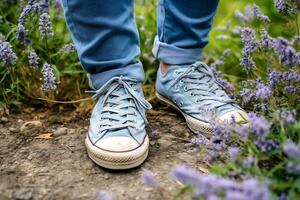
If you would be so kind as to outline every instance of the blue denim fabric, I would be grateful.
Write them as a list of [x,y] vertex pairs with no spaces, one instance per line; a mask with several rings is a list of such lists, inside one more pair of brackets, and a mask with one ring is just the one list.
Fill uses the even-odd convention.
[[[98,89],[105,83],[113,77],[123,75],[124,77],[133,78],[139,81],[143,81],[144,77],[144,73],[142,65],[137,58],[140,54],[139,43],[139,37],[134,17],[134,0],[62,0],[67,23],[80,60],[85,70],[88,72],[92,88]],[[154,55],[163,62],[171,64],[190,64],[200,59],[201,51],[208,41],[208,35],[216,9],[218,4],[218,0],[160,0],[158,6],[158,35],[156,38],[153,50]]]
[[158,34],[155,40],[153,50],[153,55],[161,61],[168,64],[179,65],[183,65],[195,63],[195,62],[200,60],[202,50],[208,42],[208,35],[211,28],[213,19],[218,5],[219,0],[159,0],[157,11],[157,20]]

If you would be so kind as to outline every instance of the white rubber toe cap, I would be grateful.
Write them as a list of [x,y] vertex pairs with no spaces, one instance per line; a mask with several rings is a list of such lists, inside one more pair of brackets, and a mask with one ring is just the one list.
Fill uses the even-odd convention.
[[85,139],[88,154],[91,159],[97,164],[105,168],[112,169],[129,169],[138,166],[143,163],[146,158],[147,158],[149,146],[149,139],[147,135],[141,145],[140,145],[133,139],[125,137],[111,137],[106,139],[102,139],[95,144],[97,145],[93,145],[87,136],[86,141]]
[[96,146],[102,149],[107,151],[118,152],[124,152],[133,150],[139,147],[140,146],[137,141],[132,138],[126,137],[107,137],[109,138],[105,138],[98,141],[95,145]]
[[242,110],[237,110],[239,111],[233,111],[226,113],[219,117],[219,121],[222,122],[229,122],[232,120],[232,116],[234,118],[236,123],[247,123],[248,121],[248,116],[246,112]]

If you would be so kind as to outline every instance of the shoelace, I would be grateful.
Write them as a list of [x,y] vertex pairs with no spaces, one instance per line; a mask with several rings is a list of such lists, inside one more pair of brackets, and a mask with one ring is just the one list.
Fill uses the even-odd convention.
[[220,88],[223,86],[218,85],[214,75],[210,68],[204,63],[200,62],[190,65],[185,71],[177,73],[178,75],[169,88],[175,86],[179,81],[182,82],[187,83],[183,90],[186,92],[190,92],[190,95],[198,97],[196,101],[198,103],[200,103],[200,106],[207,107],[215,109],[223,107],[225,108],[230,104],[236,107],[235,101],[228,97],[226,93]]
[[111,130],[116,130],[126,128],[136,128],[136,120],[137,115],[136,111],[141,115],[146,124],[148,123],[145,114],[144,109],[148,110],[152,108],[151,104],[141,96],[133,89],[131,85],[136,85],[137,81],[133,79],[128,78],[122,77],[116,77],[111,79],[104,85],[98,90],[94,91],[86,91],[89,92],[95,93],[91,98],[96,99],[101,96],[104,95],[100,109],[102,110],[101,117],[101,124],[99,128],[99,133],[105,132]]

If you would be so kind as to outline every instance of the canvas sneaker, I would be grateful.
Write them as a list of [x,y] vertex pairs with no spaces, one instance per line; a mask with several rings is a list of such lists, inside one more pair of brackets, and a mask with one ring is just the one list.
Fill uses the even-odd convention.
[[232,120],[234,119],[236,123],[247,124],[247,113],[237,105],[235,101],[229,97],[218,83],[211,69],[205,64],[201,62],[198,62],[191,65],[170,66],[168,73],[162,74],[160,68],[157,73],[156,94],[158,99],[180,111],[185,118],[188,126],[193,132],[210,134],[213,132],[210,124],[213,120],[221,123]]
[[103,167],[110,169],[127,169],[135,167],[143,163],[148,154],[149,140],[145,130],[145,125],[148,123],[145,115],[145,109],[151,109],[151,105],[144,98],[141,83],[137,82],[136,80],[122,77],[114,77],[99,89],[92,98],[99,99],[92,112],[89,130],[85,142],[89,156],[94,162]]

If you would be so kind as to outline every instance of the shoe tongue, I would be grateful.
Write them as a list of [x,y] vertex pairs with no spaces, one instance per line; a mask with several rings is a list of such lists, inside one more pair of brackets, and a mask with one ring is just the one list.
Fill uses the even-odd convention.
[[[114,99],[118,98],[119,95],[120,96],[125,95],[126,93],[125,88],[121,85],[120,85],[111,93],[113,94],[110,94],[108,98],[110,99]],[[113,107],[117,105],[109,104],[109,106],[113,106]],[[117,95],[114,94],[118,94],[118,95],[117,97]],[[104,104],[107,105],[107,103]],[[123,101],[125,101],[124,99]],[[129,101],[128,99],[127,101]]]
[[[112,94],[108,97],[111,99],[115,99],[119,97],[118,96],[127,95],[129,93],[127,92],[126,92],[124,87],[121,83],[114,91],[113,93],[119,95],[117,96]],[[128,82],[128,83],[132,88],[132,89],[138,93],[140,93],[140,90],[137,84],[135,84],[132,82]],[[126,99],[122,100],[123,103],[128,102],[132,102],[133,104],[133,100],[131,99]],[[109,105],[112,106],[116,106],[114,105]]]

